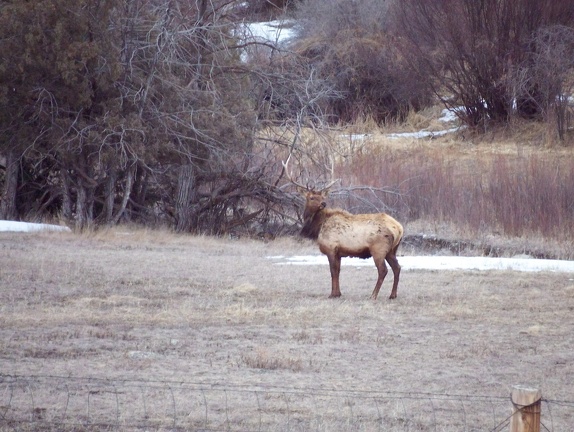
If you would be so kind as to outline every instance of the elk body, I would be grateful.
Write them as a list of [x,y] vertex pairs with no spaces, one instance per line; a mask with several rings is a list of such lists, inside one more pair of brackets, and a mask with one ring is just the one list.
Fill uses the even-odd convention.
[[401,268],[396,257],[396,253],[403,236],[403,226],[393,218],[385,213],[371,214],[359,214],[355,215],[340,209],[331,209],[326,206],[327,189],[319,191],[299,188],[300,192],[304,195],[306,201],[303,218],[302,236],[317,240],[321,252],[327,256],[329,262],[332,282],[331,298],[341,297],[339,281],[341,257],[357,257],[365,259],[373,257],[378,273],[378,278],[371,297],[375,301],[388,270],[385,261],[389,264],[393,272],[394,278],[390,299],[396,298]]

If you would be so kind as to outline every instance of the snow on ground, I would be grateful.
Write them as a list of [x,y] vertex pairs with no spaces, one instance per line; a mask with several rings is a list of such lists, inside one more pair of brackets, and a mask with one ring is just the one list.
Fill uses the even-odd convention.
[[[431,131],[423,130],[415,132],[396,133],[388,134],[387,133],[386,137],[395,139],[398,138],[413,138],[417,139],[441,136],[458,131],[465,126],[458,126],[452,128],[436,131]],[[446,123],[458,122],[458,118],[456,112],[458,110],[462,107],[456,107],[458,108],[450,109],[446,108],[442,110],[441,115],[437,120],[441,122]]]
[[446,123],[450,122],[454,122],[458,121],[458,117],[456,113],[458,110],[462,110],[464,108],[462,107],[452,108],[454,109],[445,108],[442,110],[441,115],[438,119],[438,121]]
[[[574,273],[574,261],[533,259],[525,258],[502,258],[480,257],[440,256],[400,256],[399,262],[403,270],[510,270],[528,272],[546,271]],[[328,261],[325,255],[308,255],[306,256],[272,256],[268,258],[277,265],[328,265]],[[342,258],[342,265],[359,267],[364,266],[373,266],[372,259],[365,260],[357,258]]]
[[32,223],[21,222],[13,221],[0,220],[0,232],[26,232],[49,231],[54,231],[71,232],[70,228],[63,226],[46,224]]
[[[441,136],[458,131],[465,126],[459,126],[451,128],[435,131],[422,130],[414,132],[406,132],[385,134],[385,137],[393,139],[404,138],[412,138],[416,139],[427,138],[431,138]],[[459,120],[455,112],[446,108],[442,110],[441,117],[437,119],[444,123],[455,122]],[[341,135],[342,138],[351,140],[352,141],[363,141],[371,136],[368,134],[353,134],[349,135]]]
[[437,131],[429,131],[423,130],[415,132],[393,133],[384,135],[387,137],[395,139],[398,138],[414,138],[418,139],[423,138],[440,136],[445,135],[449,133],[457,132],[461,127],[455,127],[449,129]]
[[257,22],[245,24],[244,31],[244,40],[270,43],[277,44],[290,40],[295,34],[292,21],[280,20],[264,22]]
[[[295,36],[295,30],[292,21],[284,20],[275,20],[277,21],[245,23],[241,26],[238,34],[243,43],[249,44],[254,43],[261,43],[278,48],[285,45],[291,39]],[[240,56],[242,62],[247,62],[254,49],[257,52],[257,47],[253,46],[250,48],[244,49]]]

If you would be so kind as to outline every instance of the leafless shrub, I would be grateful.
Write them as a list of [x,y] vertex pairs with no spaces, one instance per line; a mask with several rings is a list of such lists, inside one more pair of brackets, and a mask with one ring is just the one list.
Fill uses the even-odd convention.
[[[359,184],[368,185],[345,199],[344,206],[365,211],[389,211],[400,220],[406,222],[420,219],[433,221],[437,224],[447,223],[468,230],[478,237],[485,233],[497,232],[507,236],[518,237],[529,235],[539,235],[557,239],[574,238],[574,209],[571,198],[574,193],[574,176],[568,162],[559,156],[533,155],[518,157],[499,155],[489,158],[461,159],[456,162],[441,152],[420,151],[400,159],[400,164],[394,154],[382,152],[355,157],[351,163],[339,168],[340,175]],[[338,193],[338,198],[347,196]]]
[[306,2],[298,10],[300,32],[294,48],[317,71],[318,77],[327,81],[343,97],[329,100],[326,109],[331,116],[332,122],[350,122],[369,117],[381,122],[404,117],[410,108],[417,109],[427,103],[429,98],[428,88],[415,77],[396,48],[396,40],[387,32],[386,15],[388,3],[369,0],[354,2],[333,0],[326,2]]
[[554,129],[559,141],[565,141],[567,132],[571,124],[570,120],[574,85],[572,74],[574,70],[574,31],[572,27],[561,25],[554,25],[540,28],[533,36],[531,43],[533,50],[526,60],[511,71],[512,83],[517,109],[521,106],[530,105],[535,111],[539,111]]
[[461,118],[471,127],[484,126],[489,122],[507,122],[513,113],[526,118],[541,119],[544,96],[538,87],[539,83],[523,80],[521,92],[529,97],[515,97],[510,74],[514,67],[530,60],[537,47],[531,42],[538,31],[549,25],[560,25],[571,26],[574,21],[574,7],[570,1],[496,0],[477,1],[467,0],[442,0],[430,2],[422,0],[408,0],[395,3],[393,12],[395,29],[401,39],[400,48],[418,72],[421,79],[428,81],[439,98],[448,106],[462,105],[464,109],[458,111]]

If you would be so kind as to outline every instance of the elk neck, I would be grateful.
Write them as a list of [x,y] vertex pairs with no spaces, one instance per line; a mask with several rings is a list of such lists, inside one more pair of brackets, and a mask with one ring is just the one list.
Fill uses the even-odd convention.
[[324,209],[320,209],[304,219],[302,228],[300,234],[304,237],[315,240],[318,238],[321,229],[325,221],[328,217],[328,212]]

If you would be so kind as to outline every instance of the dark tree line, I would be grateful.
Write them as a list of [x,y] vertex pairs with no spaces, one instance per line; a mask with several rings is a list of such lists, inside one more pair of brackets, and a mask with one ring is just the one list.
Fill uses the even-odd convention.
[[[0,154],[3,158],[1,219],[58,217],[73,223],[77,229],[126,221],[145,223],[166,223],[181,231],[221,232],[257,217],[262,224],[285,216],[284,207],[293,203],[278,186],[281,169],[279,154],[291,140],[275,139],[270,146],[254,146],[259,107],[254,96],[260,87],[275,87],[276,73],[251,68],[240,60],[241,44],[234,36],[233,2],[162,0],[137,0],[126,2],[111,0],[40,0],[36,2],[4,1],[0,3],[0,51],[3,59],[0,74]],[[288,85],[295,91],[300,79],[306,82],[305,70],[291,71]],[[308,109],[312,102],[301,103]]]
[[[574,4],[566,0],[403,0],[253,1],[225,0],[39,0],[32,2],[0,0],[0,219],[61,219],[80,229],[129,221],[144,224],[165,224],[181,231],[220,233],[245,226],[262,231],[292,221],[294,199],[287,191],[281,160],[290,155],[316,167],[312,174],[328,176],[332,161],[319,144],[301,146],[303,130],[370,117],[381,123],[402,118],[411,110],[417,110],[439,99],[449,107],[462,106],[461,119],[474,128],[507,121],[514,116],[555,122],[560,139],[565,139],[569,124],[569,102],[574,64]],[[271,18],[279,14],[291,16],[298,36],[282,50],[270,43],[247,41],[241,37],[242,22],[253,17]]]

